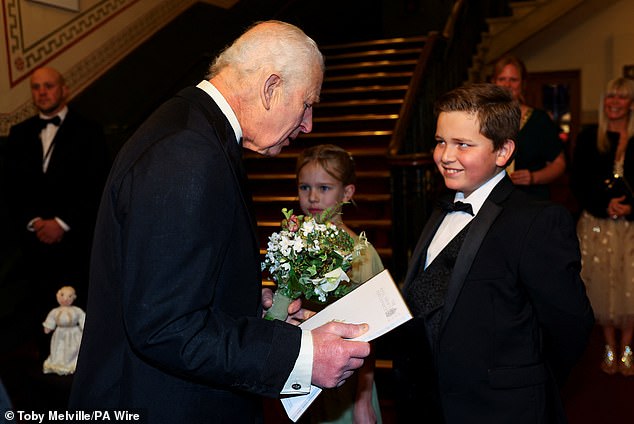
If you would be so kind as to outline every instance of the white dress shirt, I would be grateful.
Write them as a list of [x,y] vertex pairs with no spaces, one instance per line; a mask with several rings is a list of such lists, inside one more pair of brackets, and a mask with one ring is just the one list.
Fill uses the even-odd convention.
[[[42,169],[44,173],[46,173],[54,147],[53,140],[59,128],[59,126],[49,123],[41,130],[40,135],[42,146],[43,156]],[[38,115],[43,119],[50,119],[59,116],[60,120],[60,127],[69,110],[66,105],[62,110],[55,115],[47,116],[41,113]]]
[[[43,157],[42,158],[42,172],[46,173],[55,146],[53,143],[54,138],[58,130],[65,118],[68,112],[68,107],[64,106],[56,115],[47,116],[41,113],[38,115],[42,119],[50,119],[59,116],[60,120],[59,126],[49,123],[40,131],[40,138],[42,146]],[[66,222],[56,215],[55,220],[65,232],[68,232],[71,228]],[[42,218],[40,217],[34,217],[27,224],[27,230],[31,232],[35,232],[34,223]]]
[[493,189],[506,174],[505,170],[497,174],[477,189],[466,198],[462,192],[455,193],[454,201],[461,201],[471,204],[473,211],[473,215],[462,211],[447,213],[444,219],[435,234],[427,250],[425,270],[451,240],[475,217]]

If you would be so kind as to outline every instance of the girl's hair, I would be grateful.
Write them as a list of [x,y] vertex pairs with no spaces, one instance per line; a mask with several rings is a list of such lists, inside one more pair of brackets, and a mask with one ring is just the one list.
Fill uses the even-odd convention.
[[[607,136],[608,125],[609,123],[605,111],[604,101],[607,95],[617,95],[626,96],[634,102],[634,81],[627,78],[619,77],[608,82],[605,92],[601,97],[599,108],[599,121],[597,141],[597,146],[599,151],[604,153],[610,150],[610,142]],[[627,134],[628,139],[634,136],[634,112],[631,107],[628,119]]]
[[351,155],[345,150],[338,146],[330,144],[314,145],[306,149],[299,155],[296,168],[296,175],[298,175],[302,168],[307,164],[312,162],[316,162],[331,176],[341,182],[344,186],[354,184],[356,180],[354,161]]

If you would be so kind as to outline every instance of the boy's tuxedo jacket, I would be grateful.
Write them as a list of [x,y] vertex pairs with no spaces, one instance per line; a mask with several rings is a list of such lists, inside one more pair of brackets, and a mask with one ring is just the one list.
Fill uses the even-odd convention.
[[228,121],[207,93],[190,86],[158,109],[125,145],[116,160],[107,182],[98,217],[91,266],[91,283],[85,328],[70,403],[72,410],[136,409],[152,423],[250,423],[263,421],[259,395],[277,396],[293,367],[299,351],[301,332],[299,328],[280,321],[271,322],[261,319],[261,291],[260,258],[250,194],[241,158],[242,150]]
[[[573,219],[563,207],[552,203],[533,201],[514,187],[507,175],[495,187],[471,224],[458,256],[448,285],[437,344],[431,347],[421,317],[416,318],[406,329],[406,340],[413,348],[404,348],[404,353],[395,362],[397,375],[404,379],[404,392],[411,388],[410,403],[415,401],[421,418],[427,413],[419,406],[430,401],[442,405],[439,413],[447,423],[529,423],[566,422],[557,388],[584,350],[594,322],[593,314],[580,275],[580,254]],[[405,291],[424,266],[427,248],[445,215],[441,210],[435,210],[423,230],[412,258],[405,282]]]

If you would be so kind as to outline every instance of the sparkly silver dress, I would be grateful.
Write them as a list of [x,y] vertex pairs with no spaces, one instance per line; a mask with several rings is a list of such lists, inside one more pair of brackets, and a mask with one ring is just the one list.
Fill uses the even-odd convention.
[[[634,224],[624,218],[614,219],[596,217],[584,210],[578,222],[578,232],[582,257],[582,277],[586,285],[587,293],[591,301],[595,316],[599,324],[620,327],[628,320],[634,320]],[[623,175],[623,161],[614,163],[614,174]]]

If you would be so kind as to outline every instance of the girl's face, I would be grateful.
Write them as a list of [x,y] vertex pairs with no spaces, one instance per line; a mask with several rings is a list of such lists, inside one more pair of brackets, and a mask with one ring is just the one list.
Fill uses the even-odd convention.
[[326,172],[318,162],[314,161],[308,163],[302,167],[298,175],[298,193],[300,206],[304,214],[313,216],[320,213],[329,208],[332,208],[343,202],[349,201],[354,193],[355,186],[352,184],[344,186],[343,183]]

